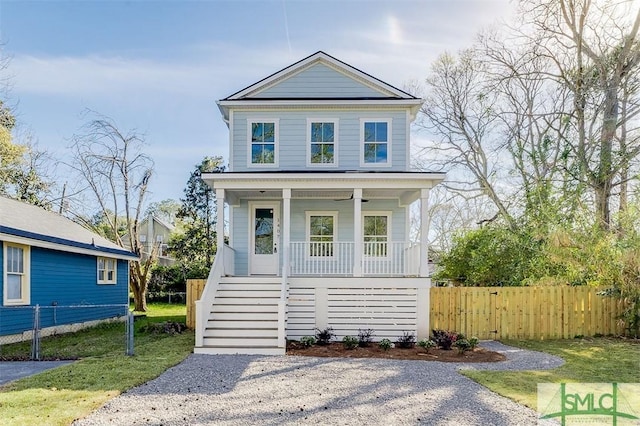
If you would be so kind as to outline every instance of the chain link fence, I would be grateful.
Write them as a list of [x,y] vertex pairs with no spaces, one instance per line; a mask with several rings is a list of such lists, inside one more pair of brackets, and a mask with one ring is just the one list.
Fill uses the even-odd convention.
[[186,304],[186,292],[177,292],[159,291],[151,292],[151,291],[147,293],[147,302],[151,302],[153,303],[158,302],[172,304]]
[[128,305],[120,304],[105,305],[31,306],[0,307],[0,360],[43,360],[76,359],[83,357],[99,355],[121,350],[128,355],[133,355],[133,316]]

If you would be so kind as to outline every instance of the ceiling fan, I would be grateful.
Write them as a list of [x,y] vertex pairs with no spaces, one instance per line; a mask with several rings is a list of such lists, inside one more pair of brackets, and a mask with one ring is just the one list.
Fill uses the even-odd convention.
[[[337,199],[332,200],[334,201],[349,201],[354,199],[354,197],[353,192],[349,198]],[[361,199],[361,202],[369,202],[369,200],[367,199]]]

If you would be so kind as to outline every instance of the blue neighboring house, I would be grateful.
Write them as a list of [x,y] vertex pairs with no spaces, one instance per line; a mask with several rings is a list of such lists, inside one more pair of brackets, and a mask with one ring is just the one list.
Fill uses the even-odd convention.
[[128,304],[129,262],[138,258],[135,254],[57,214],[32,205],[6,198],[0,197],[0,311],[0,336],[19,335],[32,329],[35,305],[41,306],[40,328],[54,333],[63,326],[76,325],[124,315],[124,306]]

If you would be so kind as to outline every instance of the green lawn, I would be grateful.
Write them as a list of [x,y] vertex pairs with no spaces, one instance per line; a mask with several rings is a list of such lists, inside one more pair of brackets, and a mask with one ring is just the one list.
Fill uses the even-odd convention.
[[603,338],[589,339],[534,341],[504,341],[505,344],[548,353],[559,356],[565,360],[565,365],[552,370],[536,371],[463,371],[462,374],[498,393],[536,410],[537,390],[537,383],[568,383],[572,382],[591,383],[640,383],[640,342]]
[[[170,367],[179,363],[193,350],[194,336],[191,331],[178,335],[142,333],[140,328],[150,323],[172,321],[185,322],[186,306],[162,304],[149,305],[147,316],[135,319],[135,357],[124,356],[124,324],[103,325],[76,333],[53,338],[43,342],[42,346],[44,355],[69,351],[68,347],[73,347],[73,354],[78,354],[82,359],[74,363],[14,382],[0,388],[0,417],[3,425],[22,425],[27,424],[50,425],[67,425],[77,418],[85,416],[121,392],[155,378]],[[9,349],[2,349],[5,356]]]

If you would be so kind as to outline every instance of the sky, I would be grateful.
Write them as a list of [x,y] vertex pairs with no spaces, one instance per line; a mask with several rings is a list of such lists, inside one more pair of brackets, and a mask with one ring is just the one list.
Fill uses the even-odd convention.
[[122,131],[135,130],[146,137],[145,152],[155,160],[155,174],[150,184],[149,202],[181,197],[189,175],[205,156],[228,156],[228,132],[215,102],[315,52],[320,50],[397,87],[405,87],[411,82],[424,80],[433,61],[443,52],[455,52],[471,45],[479,31],[508,16],[514,7],[508,0],[336,1],[277,0],[267,1],[168,1],[34,1],[0,0],[0,36],[2,57],[11,58],[3,77],[10,77],[11,89],[7,103],[14,107],[20,127],[31,132],[40,147],[63,161],[70,157],[69,142],[87,120],[83,112],[89,109],[113,119]]

